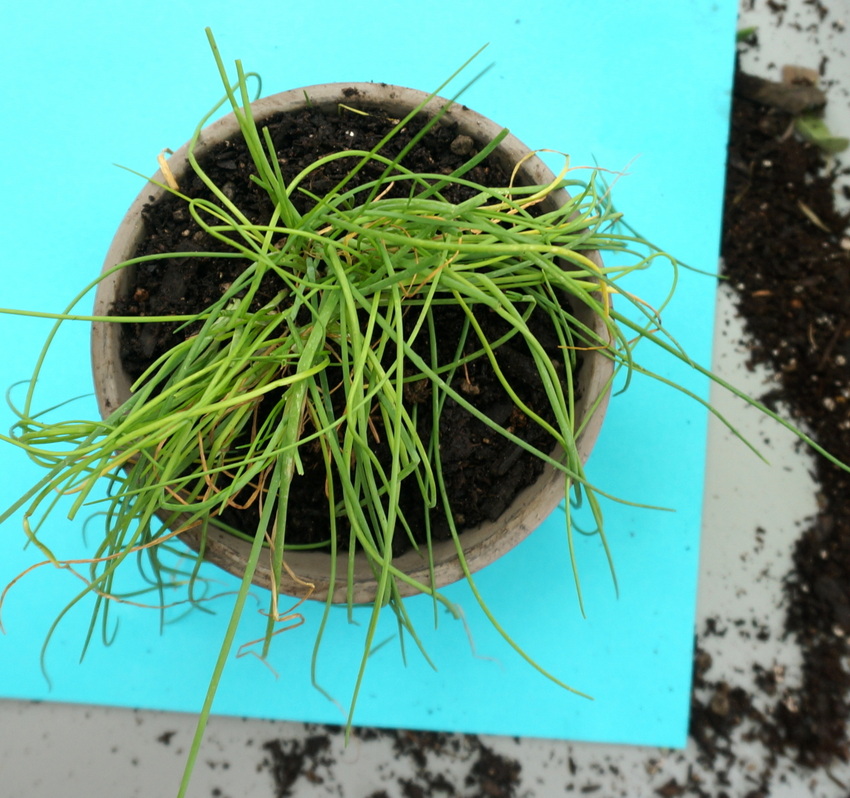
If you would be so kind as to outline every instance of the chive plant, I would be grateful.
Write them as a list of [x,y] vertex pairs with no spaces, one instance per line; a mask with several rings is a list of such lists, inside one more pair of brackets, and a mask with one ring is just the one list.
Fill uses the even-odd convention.
[[[178,318],[198,331],[175,344],[138,379],[128,400],[103,420],[48,420],[33,408],[33,390],[56,328],[69,320],[173,322],[176,317],[84,317],[72,308],[98,281],[89,284],[57,320],[37,365],[11,435],[1,437],[44,468],[44,476],[0,517],[3,522],[23,507],[25,535],[52,564],[70,569],[86,583],[72,604],[93,595],[92,633],[106,621],[112,600],[142,603],[141,595],[122,593],[117,577],[129,563],[141,564],[161,607],[170,588],[181,585],[189,602],[205,598],[198,572],[203,552],[184,569],[166,566],[163,554],[182,530],[200,528],[249,496],[261,509],[256,530],[230,530],[251,539],[250,553],[204,704],[180,793],[184,793],[260,556],[270,556],[275,586],[286,568],[287,523],[293,511],[291,489],[305,446],[319,447],[326,471],[328,542],[332,584],[336,575],[340,523],[350,528],[348,551],[366,554],[377,584],[348,718],[350,724],[380,615],[394,612],[400,632],[422,648],[401,599],[400,585],[408,585],[459,614],[431,579],[415,581],[394,564],[393,539],[410,535],[411,521],[398,503],[403,482],[417,485],[427,525],[432,508],[443,508],[464,574],[484,612],[515,649],[539,671],[567,689],[572,689],[531,660],[511,639],[488,610],[468,567],[441,466],[440,417],[449,401],[563,474],[567,538],[572,541],[571,506],[580,502],[589,506],[604,544],[600,490],[588,482],[575,443],[587,419],[576,417],[573,376],[582,353],[592,349],[611,360],[615,371],[666,379],[643,368],[633,355],[638,343],[658,347],[741,395],[687,357],[661,324],[659,312],[618,287],[621,279],[662,259],[676,269],[680,265],[625,228],[598,173],[579,183],[567,168],[549,185],[488,187],[464,176],[499,145],[507,130],[451,175],[413,173],[404,166],[404,156],[442,115],[438,113],[397,157],[384,156],[383,146],[425,106],[415,108],[371,151],[348,150],[323,157],[287,182],[282,176],[269,132],[254,121],[242,66],[232,87],[211,33],[207,31],[227,95],[200,123],[188,148],[188,162],[215,199],[189,199],[177,185],[161,186],[182,200],[197,226],[245,262],[242,274],[201,314]],[[202,127],[223,102],[232,105],[255,168],[255,181],[268,195],[274,210],[264,224],[255,223],[206,174],[194,154]],[[465,366],[475,358],[486,358],[512,402],[547,433],[547,447],[535,447],[481,412],[457,386]],[[71,517],[95,505],[106,523],[95,553],[81,562],[60,561],[39,537],[45,523],[69,495]],[[512,339],[527,348],[551,412],[544,415],[525,405],[519,389],[500,366],[500,348]],[[435,340],[435,310],[448,303],[463,312],[463,330],[455,359],[447,365],[417,339]],[[346,178],[300,213],[293,202],[315,169],[342,157],[356,162]],[[561,362],[556,365],[529,323],[533,313],[543,313],[558,342]],[[272,589],[262,654],[267,654],[281,619],[278,590]],[[405,387],[424,380],[431,388],[427,402],[405,403]],[[506,321],[508,332],[491,338],[480,323],[484,312]],[[555,210],[539,213],[541,201],[565,188],[573,196]],[[590,308],[602,322],[601,334],[577,318],[575,308]],[[454,204],[444,197],[449,185],[465,186],[471,198]],[[618,265],[601,267],[588,254],[615,251]],[[256,298],[270,279],[279,287],[275,296],[257,306]],[[355,180],[366,164],[380,164],[380,178]],[[373,443],[379,427],[390,457],[376,458]],[[317,654],[332,602],[329,594],[314,646]],[[140,262],[168,257],[168,252],[118,264],[113,272]],[[402,198],[387,197],[388,186],[404,187]],[[431,546],[410,540],[427,561]],[[747,398],[786,426],[772,411]],[[421,415],[431,422],[421,434]],[[106,499],[96,491],[106,482]]]

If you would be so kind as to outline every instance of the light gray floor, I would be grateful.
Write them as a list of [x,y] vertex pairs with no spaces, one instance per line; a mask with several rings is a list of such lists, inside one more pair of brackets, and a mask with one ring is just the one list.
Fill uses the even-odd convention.
[[[741,403],[717,394],[714,401],[756,440],[769,436],[770,468],[749,457],[717,424],[710,425],[698,629],[706,618],[754,618],[775,630],[781,629],[780,580],[788,569],[790,546],[802,520],[815,509],[815,489],[808,475],[808,462],[789,438],[741,407]],[[175,714],[5,701],[0,702],[0,798],[174,796],[194,728],[194,717]],[[684,752],[487,737],[486,744],[522,762],[521,796],[554,796],[599,785],[592,795],[652,796],[672,778],[684,783],[688,771],[702,773],[693,745]],[[819,21],[817,4],[788,0],[789,9],[781,19],[763,2],[744,0],[740,27],[758,25],[761,49],[744,57],[746,69],[773,78],[784,62],[816,66],[825,55],[831,105],[828,120],[836,133],[850,133],[850,59],[850,0],[829,1],[827,17]],[[262,743],[273,738],[305,738],[311,731],[301,724],[213,718],[190,792],[191,796],[273,796]],[[300,780],[293,795],[359,797],[383,788],[390,797],[401,795],[398,778],[408,764],[390,765],[393,756],[387,741],[354,741],[346,750],[338,738],[330,754],[336,761],[330,774],[320,768],[315,774],[323,783]],[[734,632],[705,641],[714,661],[710,677],[745,685],[753,663],[786,665],[785,683],[794,684],[797,651],[774,635],[764,643]],[[740,336],[728,299],[720,296],[714,369],[756,393],[771,379],[764,373],[751,374],[741,367],[745,353],[737,346]],[[827,773],[798,773],[782,762],[773,778],[771,798],[807,795],[830,798],[849,794],[834,779],[850,785],[850,764]],[[764,764],[763,751],[741,740],[736,746],[738,761],[726,791],[733,798],[746,795]],[[456,757],[440,756],[437,766],[460,787],[467,764],[460,739]],[[711,773],[703,773],[706,794],[716,795],[719,790]],[[755,532],[759,526],[771,532],[762,542]]]

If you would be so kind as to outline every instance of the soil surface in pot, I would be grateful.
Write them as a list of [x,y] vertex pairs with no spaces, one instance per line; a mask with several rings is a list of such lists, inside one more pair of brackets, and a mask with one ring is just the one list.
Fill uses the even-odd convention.
[[[246,265],[243,259],[189,257],[190,252],[227,251],[226,245],[211,239],[192,221],[184,202],[169,195],[144,209],[145,236],[136,256],[171,252],[187,254],[138,265],[135,283],[126,302],[115,306],[117,314],[145,316],[199,313],[218,299]],[[449,399],[441,421],[441,457],[456,525],[464,529],[499,517],[520,490],[533,482],[542,473],[542,461],[501,436]],[[367,116],[343,110],[333,116],[307,108],[299,113],[274,117],[267,121],[285,181],[326,154],[352,148],[367,150],[378,144],[393,123],[374,111]],[[494,421],[544,451],[552,450],[551,437],[522,413],[501,386],[490,363],[484,356],[469,364],[455,382],[468,400]],[[223,143],[200,160],[205,171],[253,222],[267,221],[273,208],[265,192],[249,179],[254,167],[241,139]],[[328,512],[325,494],[325,468],[319,448],[301,448],[304,473],[293,482],[294,512],[287,522],[287,543],[317,543],[328,540]],[[467,161],[477,146],[468,136],[459,135],[454,125],[436,126],[404,159],[404,165],[417,172],[449,174]],[[123,326],[122,359],[129,373],[136,378],[176,341],[174,336],[191,334],[193,329],[177,332],[177,325],[138,323]],[[553,419],[530,353],[518,337],[499,348],[499,363],[528,406],[548,421]],[[435,310],[436,343],[441,364],[453,361],[463,321],[463,312],[443,305]],[[403,482],[400,504],[419,543],[427,540],[422,499],[414,479]],[[305,188],[318,195],[333,188],[357,161],[351,159],[334,161],[311,178]],[[490,187],[508,185],[511,179],[493,159],[486,159],[465,176]],[[422,405],[420,431],[427,440],[430,383],[409,383],[405,396],[408,406]],[[257,527],[259,502],[243,510],[225,510],[223,520],[250,533]],[[533,329],[563,373],[563,356],[544,318],[532,316]],[[415,120],[386,146],[383,154],[393,156],[404,147],[423,123]],[[212,198],[201,180],[193,174],[181,179],[180,190],[189,197]],[[438,540],[452,537],[442,509],[431,511],[432,537]],[[479,318],[491,340],[507,331],[505,323],[486,311]],[[277,294],[280,285],[270,284],[255,299],[259,307]],[[377,427],[373,449],[385,462],[389,452]],[[357,184],[379,177],[381,168],[373,164],[359,174]],[[451,202],[461,201],[471,194],[454,185],[444,193]],[[394,535],[396,554],[410,546],[406,535]],[[424,332],[417,337],[421,353],[427,357],[429,338]],[[299,194],[295,202],[303,213],[312,201]],[[407,189],[400,186],[395,191],[401,197]],[[341,529],[341,546],[347,536]]]

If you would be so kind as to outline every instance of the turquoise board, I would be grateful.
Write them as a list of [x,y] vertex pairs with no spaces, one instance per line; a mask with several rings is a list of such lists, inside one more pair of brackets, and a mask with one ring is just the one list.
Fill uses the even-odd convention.
[[[226,59],[238,58],[264,78],[264,93],[329,81],[381,81],[431,90],[484,43],[490,43],[478,64],[493,66],[464,96],[465,103],[509,128],[529,146],[569,152],[573,163],[629,172],[615,183],[617,205],[644,235],[698,268],[713,271],[717,263],[736,13],[734,0],[691,0],[675,3],[438,0],[418,4],[326,1],[320,6],[256,0],[242,11],[232,2],[116,4],[44,1],[7,7],[0,17],[2,196],[0,307],[57,311],[98,271],[113,231],[140,187],[140,180],[112,163],[152,174],[159,151],[180,146],[222,92],[202,28],[212,25]],[[497,618],[538,663],[595,700],[578,697],[545,680],[511,650],[486,621],[466,585],[446,591],[465,611],[474,651],[463,625],[443,616],[435,633],[431,603],[420,597],[407,603],[437,670],[411,649],[404,666],[397,645],[382,646],[369,663],[355,721],[360,724],[682,747],[686,740],[705,452],[706,414],[698,405],[640,378],[626,395],[615,397],[589,468],[590,478],[617,497],[673,509],[671,513],[608,502],[605,516],[621,589],[617,598],[597,539],[580,539],[578,552],[588,617],[579,613],[559,510],[518,548],[482,573],[477,583]],[[116,606],[117,636],[109,648],[95,640],[82,664],[78,658],[89,620],[86,606],[76,607],[59,625],[45,659],[50,685],[39,668],[40,644],[56,613],[82,586],[71,574],[48,567],[34,571],[8,591],[3,609],[5,635],[0,640],[0,693],[8,697],[189,711],[199,710],[233,600],[226,595],[209,606],[216,614],[195,612],[160,629],[157,612]],[[221,714],[339,723],[345,715],[310,685],[309,660],[320,607],[302,608],[305,624],[276,638],[269,669],[255,657],[231,658],[214,707]],[[710,362],[715,285],[713,279],[686,271],[664,320],[696,361]],[[37,392],[44,407],[91,392],[86,324],[78,324],[61,334]],[[344,611],[333,614],[318,668],[322,685],[346,706],[363,645],[364,614],[349,626]],[[44,320],[0,314],[0,387],[26,379],[50,324]],[[41,558],[25,542],[19,515],[0,527],[0,586]],[[9,446],[0,446],[0,507],[5,508],[38,477],[37,469]],[[79,551],[85,524],[54,519],[46,534],[63,557]],[[645,352],[646,364],[707,396],[707,383],[688,370]],[[671,273],[665,268],[634,285],[650,304],[664,295]],[[246,613],[237,644],[262,633],[261,594]],[[96,412],[88,395],[73,406],[79,415]],[[13,413],[1,404],[0,430],[12,425]],[[226,594],[236,583],[211,571]],[[388,622],[378,639],[396,633]]]

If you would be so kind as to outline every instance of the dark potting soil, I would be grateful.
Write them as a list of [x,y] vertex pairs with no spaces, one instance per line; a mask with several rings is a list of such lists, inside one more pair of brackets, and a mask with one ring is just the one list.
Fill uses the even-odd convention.
[[[352,732],[360,746],[387,740],[391,742],[396,770],[385,774],[380,782],[393,789],[392,794],[408,798],[516,798],[521,766],[513,758],[498,754],[477,736],[403,730],[360,728]],[[340,728],[311,726],[307,737],[301,740],[272,739],[263,744],[266,755],[262,764],[271,774],[274,782],[274,798],[285,798],[294,794],[306,781],[317,787],[334,778],[335,757],[331,750],[331,737],[341,734]],[[384,798],[389,793],[378,788],[363,798]],[[450,779],[444,769],[435,764],[452,762],[453,772]]]
[[[246,266],[245,259],[189,257],[189,252],[228,252],[228,246],[207,236],[192,220],[183,202],[169,195],[144,209],[146,235],[136,256],[172,252],[184,254],[139,265],[134,286],[127,301],[114,309],[117,314],[145,316],[199,313],[217,300]],[[441,423],[441,459],[456,524],[462,529],[499,517],[520,490],[533,482],[542,471],[542,462],[492,430],[450,399],[445,406]],[[345,111],[329,116],[313,108],[295,114],[275,117],[267,122],[285,181],[328,153],[353,148],[368,150],[381,140],[393,123],[374,112],[367,116]],[[547,452],[554,445],[544,430],[529,421],[505,392],[486,356],[471,362],[455,382],[471,403],[497,423]],[[304,447],[300,451],[305,473],[294,480],[287,534],[288,543],[316,543],[328,540],[328,510],[325,495],[325,468],[319,447]],[[267,222],[273,209],[266,193],[249,179],[254,167],[242,141],[230,141],[201,158],[203,169],[253,222]],[[478,145],[448,124],[434,128],[404,159],[405,166],[418,172],[449,174],[467,161]],[[135,378],[175,343],[175,335],[190,335],[194,330],[177,331],[177,325],[137,323],[123,326],[122,360]],[[499,363],[527,405],[551,422],[544,392],[525,344],[515,339],[498,348]],[[441,364],[453,361],[464,317],[462,311],[442,306],[435,309],[436,344]],[[400,504],[419,543],[426,540],[424,512],[418,487],[412,478],[403,481]],[[310,178],[304,187],[318,196],[334,187],[357,161],[353,159],[336,160]],[[409,384],[405,394],[408,406],[423,405],[419,426],[424,440],[428,433],[430,385],[424,381]],[[491,186],[509,185],[510,178],[493,159],[486,159],[466,175],[472,180]],[[250,533],[258,526],[259,502],[242,510],[228,509],[221,515],[225,521]],[[543,319],[532,317],[532,325],[556,364],[559,360],[558,343]],[[491,340],[507,332],[507,325],[490,312],[479,312],[479,320]],[[414,121],[385,147],[384,154],[394,156],[406,145],[422,123]],[[213,198],[195,173],[181,179],[181,191],[191,197]],[[431,511],[432,538],[451,538],[442,508]],[[258,308],[279,293],[280,285],[269,282],[255,299]],[[385,463],[390,454],[377,421],[374,451]],[[466,199],[472,192],[453,185],[443,192],[452,203]],[[358,175],[357,184],[379,177],[382,167],[372,164]],[[429,337],[423,329],[415,346],[428,358]],[[299,193],[294,202],[303,214],[313,201]],[[395,535],[396,554],[408,546],[407,535]],[[393,192],[401,197],[407,189],[400,184]],[[470,339],[466,352],[472,351],[475,343]],[[346,539],[343,524],[341,546]]]
[[[817,147],[794,135],[792,114],[780,107],[787,92],[770,86],[775,102],[768,106],[757,100],[758,80],[738,73],[734,98],[727,173],[723,243],[724,273],[735,290],[736,305],[743,319],[752,364],[765,364],[777,378],[764,400],[773,407],[784,407],[796,423],[844,463],[850,463],[850,239],[847,234],[848,217],[835,209],[835,173],[824,172],[824,157]],[[762,769],[753,772],[753,796],[768,796],[776,763],[782,756],[804,769],[822,768],[831,779],[828,765],[849,760],[850,680],[846,665],[850,648],[850,475],[817,456],[811,463],[819,488],[819,510],[794,544],[793,569],[784,579],[785,632],[797,642],[802,655],[802,681],[794,686],[785,682],[783,663],[753,663],[758,694],[724,681],[711,680],[711,657],[697,645],[690,734],[700,749],[702,764],[715,773],[721,785],[737,758],[733,740],[744,729],[743,739],[764,747]],[[697,779],[674,794],[709,795],[704,780]],[[701,632],[702,639],[729,631],[715,618]],[[757,530],[758,535],[769,536],[771,530]],[[735,625],[750,623],[742,618]]]

